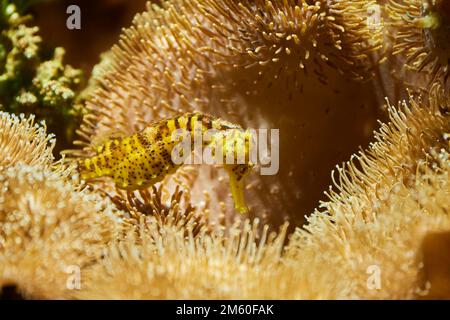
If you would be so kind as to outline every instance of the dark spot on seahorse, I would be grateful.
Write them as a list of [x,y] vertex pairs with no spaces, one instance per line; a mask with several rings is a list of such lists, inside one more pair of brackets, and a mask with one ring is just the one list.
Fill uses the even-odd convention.
[[208,130],[212,129],[213,125],[212,127],[212,120],[210,118],[206,117],[205,119],[204,117],[203,123],[207,130]]
[[143,133],[138,133],[137,136],[138,140],[143,147],[147,147],[150,146],[150,142],[147,138]]

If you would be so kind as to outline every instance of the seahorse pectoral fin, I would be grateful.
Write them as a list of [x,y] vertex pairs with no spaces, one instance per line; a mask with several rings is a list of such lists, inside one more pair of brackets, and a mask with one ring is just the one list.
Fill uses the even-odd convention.
[[233,166],[226,166],[229,175],[230,185],[232,196],[234,201],[235,207],[238,212],[242,214],[248,213],[249,210],[246,204],[245,199],[245,184],[244,179],[246,177],[236,175],[233,171]]

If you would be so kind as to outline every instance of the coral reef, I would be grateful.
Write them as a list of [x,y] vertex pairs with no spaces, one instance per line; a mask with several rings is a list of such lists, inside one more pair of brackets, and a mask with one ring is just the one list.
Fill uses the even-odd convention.
[[[281,225],[287,218],[297,224],[302,224],[304,213],[314,208],[325,186],[330,183],[329,173],[335,164],[344,161],[360,145],[367,145],[378,118],[383,117],[369,82],[364,83],[345,80],[362,77],[370,78],[378,62],[370,53],[382,54],[381,31],[367,26],[363,15],[374,2],[356,1],[349,6],[340,1],[300,2],[259,2],[238,5],[236,1],[169,1],[160,6],[149,5],[147,11],[136,16],[133,26],[123,32],[122,39],[109,55],[110,69],[100,80],[99,88],[86,103],[88,114],[78,132],[80,138],[75,145],[83,147],[72,154],[76,157],[91,156],[96,147],[109,137],[129,135],[146,126],[149,122],[182,112],[198,110],[217,115],[248,128],[280,128],[280,173],[275,176],[254,177],[249,183],[251,217],[259,216],[275,225]],[[188,168],[176,176],[177,184],[182,183],[196,203],[206,202],[210,211],[230,217],[234,211],[232,202],[221,200],[228,198],[228,183],[225,175],[206,168]],[[175,188],[169,180],[164,183],[171,191]],[[347,102],[350,95],[357,108]],[[351,112],[354,118],[346,117]]]
[[[289,245],[287,255],[297,262],[297,268],[323,270],[325,265],[333,265],[333,270],[340,274],[347,290],[344,298],[416,298],[427,295],[430,284],[422,276],[424,265],[421,244],[427,234],[445,231],[449,229],[448,200],[449,188],[450,122],[448,116],[437,111],[440,102],[431,100],[429,104],[412,99],[409,106],[404,103],[400,110],[390,107],[391,123],[383,125],[369,151],[354,157],[348,164],[338,168],[336,188],[330,192],[330,200],[321,204],[321,208],[312,215],[303,229],[298,228]],[[374,265],[381,271],[381,287],[370,290],[367,285],[367,269]],[[337,298],[343,293],[336,291],[328,298]],[[317,290],[302,286],[302,290]],[[317,260],[317,266],[310,263]],[[321,251],[320,258],[315,254]],[[321,276],[315,274],[314,279]],[[446,291],[445,297],[450,297]]]
[[[9,86],[0,99],[8,98],[2,109],[20,113],[17,107],[29,92],[50,110],[43,124],[34,124],[43,117],[36,108],[26,113],[35,113],[37,117],[0,113],[0,297],[67,298],[69,299],[450,299],[450,94],[448,85],[448,0],[256,0],[251,2],[233,0],[167,0],[160,4],[148,3],[147,10],[135,16],[132,26],[122,31],[121,41],[105,54],[82,94],[64,95],[65,89],[45,91],[54,79],[62,88],[71,89],[77,72],[63,65],[61,48],[52,51],[53,58],[43,59],[38,50],[42,40],[26,25],[10,1],[0,0],[0,71],[16,68],[26,61],[33,75],[28,82],[13,78],[14,91]],[[237,216],[229,197],[228,182],[220,168],[187,166],[147,189],[138,191],[118,190],[112,179],[82,180],[74,170],[74,162],[94,156],[99,145],[111,139],[132,135],[152,122],[180,113],[193,111],[206,112],[248,128],[280,128],[280,172],[274,176],[252,176],[246,191],[251,211],[244,217]],[[83,116],[73,148],[65,151],[65,158],[55,161],[54,144],[65,137],[51,128],[48,118],[76,108]],[[18,35],[18,30],[27,34],[22,52],[3,45]],[[59,123],[60,128],[67,129],[66,122]]]
[[57,150],[68,147],[81,116],[81,107],[75,103],[78,91],[82,88],[83,76],[81,71],[63,63],[63,59],[65,52],[63,48],[50,49],[45,47],[40,36],[38,27],[31,27],[27,24],[31,17],[23,14],[23,10],[31,4],[27,1],[18,1],[18,6],[13,2],[2,0],[0,4],[0,25],[1,29],[0,40],[0,110],[17,113],[34,114],[40,120],[46,120],[48,126],[51,131],[59,136]]

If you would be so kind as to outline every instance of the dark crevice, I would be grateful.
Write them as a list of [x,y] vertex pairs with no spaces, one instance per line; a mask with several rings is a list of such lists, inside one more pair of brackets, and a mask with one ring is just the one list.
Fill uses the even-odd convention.
[[19,289],[16,285],[6,285],[1,288],[0,289],[0,300],[25,300],[25,298],[21,293]]

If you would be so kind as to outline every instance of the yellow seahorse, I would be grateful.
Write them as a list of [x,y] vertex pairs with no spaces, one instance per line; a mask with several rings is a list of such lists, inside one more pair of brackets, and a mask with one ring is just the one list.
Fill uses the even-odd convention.
[[[194,138],[194,132],[199,132],[203,135],[207,130],[214,129],[215,134],[209,139],[203,139],[203,146],[212,145],[211,149],[222,148],[224,157],[230,152],[233,156],[233,163],[224,165],[229,175],[232,195],[235,203],[235,207],[239,212],[244,213],[248,211],[244,196],[244,180],[254,166],[249,160],[251,133],[234,124],[206,114],[197,112],[180,115],[176,117],[159,121],[150,125],[138,133],[122,138],[109,140],[98,148],[95,156],[78,161],[78,169],[83,180],[88,180],[101,177],[111,177],[118,188],[132,191],[146,188],[160,181],[166,176],[175,172],[181,165],[172,160],[172,150],[181,141],[174,138],[174,130],[183,130]],[[240,153],[245,153],[245,163],[238,163],[237,158]]]

